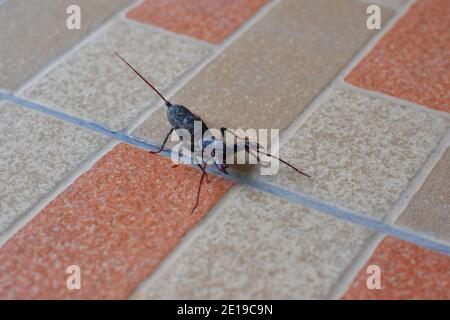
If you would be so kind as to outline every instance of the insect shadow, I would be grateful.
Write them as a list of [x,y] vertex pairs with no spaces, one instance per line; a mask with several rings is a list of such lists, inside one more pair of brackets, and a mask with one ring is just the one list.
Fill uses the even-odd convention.
[[[118,57],[129,67],[165,102],[166,108],[166,116],[171,126],[170,130],[165,137],[161,145],[157,151],[148,151],[152,154],[157,154],[163,151],[166,144],[170,136],[174,130],[183,129],[188,131],[191,136],[191,141],[193,141],[196,127],[195,122],[201,122],[201,137],[204,137],[206,132],[209,130],[204,121],[184,106],[173,104],[169,101],[146,79],[132,66],[122,57],[116,51],[115,54]],[[221,139],[216,139],[214,136],[212,140],[202,141],[198,142],[203,148],[213,141],[223,141],[226,131],[245,142],[241,143],[234,143],[232,149],[236,152],[239,150],[244,150],[256,158],[258,162],[262,162],[259,153],[277,160],[291,168],[301,175],[311,178],[311,176],[301,171],[286,161],[267,152],[262,151],[262,146],[258,143],[250,142],[248,137],[242,138],[237,135],[229,129],[222,127],[220,131],[222,135]],[[202,158],[202,162],[197,165],[202,172],[197,190],[197,195],[195,203],[190,214],[194,213],[198,206],[202,185],[205,178],[208,179],[206,169],[208,165]],[[225,149],[222,154],[224,158],[220,160],[212,154],[209,156],[215,159],[213,164],[221,173],[228,174],[227,170],[228,166],[225,161]],[[228,147],[222,142],[223,149]]]

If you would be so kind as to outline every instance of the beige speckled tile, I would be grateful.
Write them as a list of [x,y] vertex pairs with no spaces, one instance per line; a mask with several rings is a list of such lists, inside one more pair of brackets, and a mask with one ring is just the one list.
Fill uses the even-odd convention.
[[345,90],[339,89],[332,92],[291,136],[286,144],[281,147],[280,154],[284,158],[312,175],[313,179],[304,178],[298,175],[293,175],[291,169],[281,166],[277,175],[263,177],[268,181],[296,191],[307,193],[316,198],[332,202],[353,210],[381,219],[387,214],[410,181],[418,172],[445,132],[450,126],[450,118],[413,108],[391,104],[383,100]]
[[416,193],[408,204],[408,206],[396,222],[396,224],[444,241],[450,243],[450,149],[447,150],[427,178],[420,190]]
[[164,33],[155,31],[143,25],[120,20],[110,25],[103,32],[73,54],[25,90],[24,96],[57,109],[83,118],[97,121],[116,129],[123,129],[145,109],[157,101],[155,93],[130,69],[113,53],[117,51],[124,57],[161,90],[169,87],[184,73],[203,59],[211,52],[208,47]]
[[[191,186],[198,183],[200,171],[189,166],[183,166],[173,169],[171,160],[125,144],[119,144],[95,163],[90,169],[81,175],[0,248],[0,299],[126,299],[140,282],[150,274],[173,249],[186,233],[198,223],[233,184],[219,177],[210,177],[210,181],[202,190],[199,206],[194,215],[190,213],[197,190]],[[66,267],[78,265],[81,273],[81,290],[68,290]]]
[[0,233],[25,213],[41,198],[55,188],[57,184],[70,174],[80,164],[107,142],[105,138],[91,132],[66,123],[8,102],[0,103],[0,165]]
[[[199,115],[210,127],[217,128],[224,126],[232,128],[273,128],[284,129],[291,123],[351,59],[354,55],[376,32],[367,29],[365,22],[366,16],[366,4],[347,0],[287,0],[279,4],[240,37],[215,60],[210,64],[175,95],[172,102],[183,104]],[[162,109],[156,112],[135,133],[159,143],[169,127]],[[390,10],[382,12],[384,20],[392,14]]]
[[233,201],[227,201],[209,224],[168,264],[145,285],[138,289],[133,298],[184,299],[280,299],[325,298],[332,287],[365,244],[372,232],[359,226],[335,218],[316,211],[249,188],[243,187]]
[[[101,24],[106,19],[131,2],[131,0],[37,0],[33,1],[25,0],[14,0],[3,3],[0,7],[0,88],[11,91],[15,90],[31,76]],[[80,6],[81,12],[81,30],[69,30],[66,26],[66,21],[69,16],[66,12],[66,8],[71,4]]]

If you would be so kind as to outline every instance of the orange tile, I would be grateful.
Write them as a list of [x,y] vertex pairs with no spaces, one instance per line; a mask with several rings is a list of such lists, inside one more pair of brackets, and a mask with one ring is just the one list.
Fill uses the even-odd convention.
[[193,1],[177,0],[146,0],[140,5],[128,13],[126,17],[148,24],[153,24],[171,31],[191,36],[203,40],[214,43],[220,43],[231,33],[247,20],[261,7],[268,1],[266,0],[197,0]]
[[[348,290],[343,297],[343,299],[430,299],[450,299],[450,257],[446,255],[440,254],[404,241],[390,237],[386,237],[381,243],[367,263],[365,267],[361,270]],[[381,271],[381,289],[375,289],[369,290],[366,284],[367,278],[371,275],[366,273],[368,265],[376,265],[380,267]]]
[[[112,299],[127,298],[139,283],[150,274],[175,246],[183,235],[192,228],[227,191],[233,184],[223,179],[210,176],[209,184],[205,184],[201,196],[201,203],[195,214],[190,213],[196,194],[196,188],[201,172],[183,164],[173,169],[170,160],[124,144],[120,144],[99,161],[53,201],[0,249],[0,299],[11,298],[17,299],[30,298],[46,299],[51,298],[107,298]],[[70,265],[78,265],[81,270],[81,290],[68,290],[66,286],[66,268]]]
[[378,91],[439,110],[450,112],[450,60],[449,56],[450,48],[450,0],[421,0],[416,2],[409,11],[377,45],[373,50],[347,77],[346,81],[356,86]]

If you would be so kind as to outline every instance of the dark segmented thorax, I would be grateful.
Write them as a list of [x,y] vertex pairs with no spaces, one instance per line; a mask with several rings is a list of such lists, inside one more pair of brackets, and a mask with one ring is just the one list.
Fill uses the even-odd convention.
[[194,135],[195,121],[202,121],[202,135],[208,129],[204,122],[197,116],[190,111],[185,107],[181,105],[171,105],[166,111],[168,119],[173,128],[178,129],[182,128],[188,130],[191,135]]

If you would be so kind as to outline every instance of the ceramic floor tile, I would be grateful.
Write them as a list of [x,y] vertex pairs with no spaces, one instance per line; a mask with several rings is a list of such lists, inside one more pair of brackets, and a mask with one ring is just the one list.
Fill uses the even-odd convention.
[[[387,237],[381,243],[367,263],[358,274],[353,283],[343,297],[343,299],[383,299],[387,300],[396,299],[441,299],[446,300],[450,299],[450,257],[446,255],[440,254],[404,241],[399,240],[391,237]],[[367,279],[370,275],[366,271],[369,265],[376,265],[380,268],[381,274],[381,289],[367,289]]]
[[[286,0],[276,6],[250,29],[240,37],[222,54],[179,91],[172,100],[176,103],[183,104],[199,115],[212,129],[226,126],[230,128],[277,128],[282,130],[288,126],[352,58],[355,53],[376,33],[366,28],[366,5],[358,2],[342,0],[335,1],[321,0]],[[135,133],[159,143],[169,128],[163,109],[156,111]],[[391,11],[382,11],[385,20],[391,15]]]
[[[35,73],[97,27],[106,19],[132,1],[128,0],[41,0],[37,1],[21,0],[4,2],[0,7],[0,41],[0,89],[12,91],[16,89]],[[66,12],[66,8],[70,5],[78,5],[81,10],[81,30],[69,30],[66,26],[66,21],[69,16]]]
[[265,4],[268,0],[198,0],[194,1],[172,0],[146,0],[137,7],[128,13],[126,17],[148,24],[153,24],[171,31],[191,36],[196,38],[214,43],[220,43],[230,34],[246,21]]
[[157,276],[136,292],[133,298],[164,299],[281,299],[324,298],[365,243],[372,233],[366,229],[307,208],[249,188],[244,188],[231,201],[227,201],[214,218],[196,238],[189,243]]
[[[0,249],[0,298],[70,298],[123,299],[129,296],[137,284],[151,272],[177,243],[182,236],[198,222],[233,184],[222,179],[210,176],[209,184],[203,186],[199,208],[191,215],[191,210],[197,191],[191,186],[198,183],[200,171],[187,166],[172,167],[172,162],[168,159],[150,154],[140,149],[121,144],[113,149],[54,200],[27,225]],[[71,265],[79,265],[81,273],[81,290],[68,290],[66,286],[66,268]]]
[[24,96],[68,113],[87,119],[94,120],[119,130],[124,128],[146,108],[154,106],[158,100],[154,92],[130,69],[113,53],[117,51],[133,65],[158,88],[162,90],[173,84],[179,77],[205,57],[210,52],[208,48],[164,33],[160,33],[143,26],[120,20],[110,26],[101,34],[87,44],[72,54],[63,62],[50,71],[41,79],[25,90]]
[[429,112],[392,104],[383,100],[345,90],[339,89],[331,93],[317,108],[281,148],[280,156],[313,176],[311,180],[293,173],[291,169],[280,164],[280,171],[275,176],[261,176],[261,178],[289,189],[309,194],[316,198],[323,199],[381,220],[389,211],[410,181],[418,172],[445,132],[450,126],[450,118],[439,116]]
[[434,109],[450,112],[450,78],[448,70],[450,69],[450,61],[448,53],[450,49],[450,6],[449,0],[422,0],[416,2],[410,10],[377,45],[373,50],[349,75],[346,80],[350,83],[367,89],[379,91],[390,95],[424,105]]
[[8,102],[0,103],[0,166],[3,170],[0,170],[0,233],[7,228],[31,208],[41,198],[46,195],[56,187],[58,183],[66,177],[84,161],[88,159],[93,153],[106,143],[107,139],[99,135],[30,110],[18,106]]
[[438,163],[427,178],[420,190],[415,194],[408,204],[408,206],[396,222],[397,225],[408,228],[417,232],[422,233],[437,239],[450,243],[450,152],[449,148],[444,154]]

